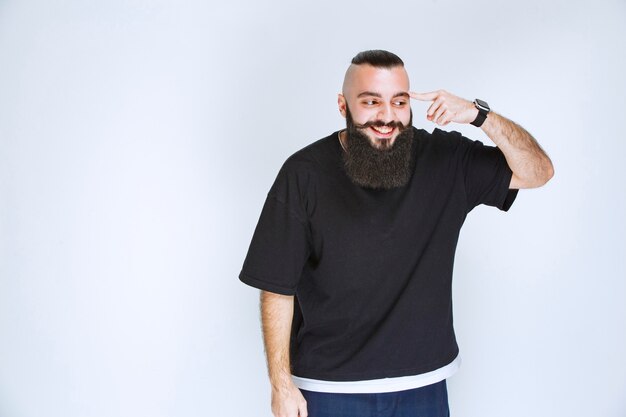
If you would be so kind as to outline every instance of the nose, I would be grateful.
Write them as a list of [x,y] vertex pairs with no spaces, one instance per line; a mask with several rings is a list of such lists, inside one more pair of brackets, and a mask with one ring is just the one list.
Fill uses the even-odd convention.
[[386,103],[385,105],[381,107],[378,114],[377,113],[377,118],[385,123],[389,123],[393,121],[394,121],[395,114],[392,108],[390,103]]

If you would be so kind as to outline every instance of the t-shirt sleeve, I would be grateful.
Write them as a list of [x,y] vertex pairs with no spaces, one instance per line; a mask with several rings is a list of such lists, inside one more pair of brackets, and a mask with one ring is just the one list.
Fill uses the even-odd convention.
[[478,205],[483,204],[496,207],[504,211],[508,211],[517,196],[518,190],[508,188],[512,177],[512,172],[502,152],[498,147],[486,146],[481,141],[475,141],[462,137],[463,170],[464,175],[468,212]]
[[303,206],[305,187],[301,177],[296,172],[292,172],[284,166],[279,173],[271,189],[268,194],[257,225],[239,277],[241,281],[256,288],[284,295],[294,295],[304,266],[308,259],[310,251],[308,222],[305,210]]

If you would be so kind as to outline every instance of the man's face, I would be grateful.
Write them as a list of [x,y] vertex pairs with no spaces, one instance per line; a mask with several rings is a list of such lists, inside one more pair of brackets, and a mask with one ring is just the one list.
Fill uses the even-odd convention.
[[411,119],[408,75],[403,66],[397,66],[389,69],[385,68],[376,68],[369,65],[351,65],[346,74],[343,89],[343,94],[339,95],[338,103],[341,114],[346,117],[348,106],[356,126],[368,139],[371,145],[377,149],[387,149],[392,146],[401,129],[401,125],[408,127]]

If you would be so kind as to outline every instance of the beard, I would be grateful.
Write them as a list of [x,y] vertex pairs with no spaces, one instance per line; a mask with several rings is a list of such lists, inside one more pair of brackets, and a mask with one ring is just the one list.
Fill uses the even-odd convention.
[[[347,151],[343,153],[343,159],[345,171],[352,182],[362,187],[376,189],[390,189],[405,186],[410,179],[414,166],[411,149],[413,144],[412,113],[407,127],[400,122],[385,123],[379,120],[356,126],[348,108],[346,108],[347,140]],[[363,131],[371,126],[383,126],[396,127],[400,132],[391,146],[389,139],[374,139],[379,143],[379,148],[375,148]]]

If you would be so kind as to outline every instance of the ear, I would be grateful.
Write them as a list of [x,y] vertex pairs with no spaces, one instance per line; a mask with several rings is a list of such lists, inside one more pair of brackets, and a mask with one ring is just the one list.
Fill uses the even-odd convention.
[[343,94],[339,93],[338,96],[338,105],[339,111],[344,118],[346,117],[346,100]]

